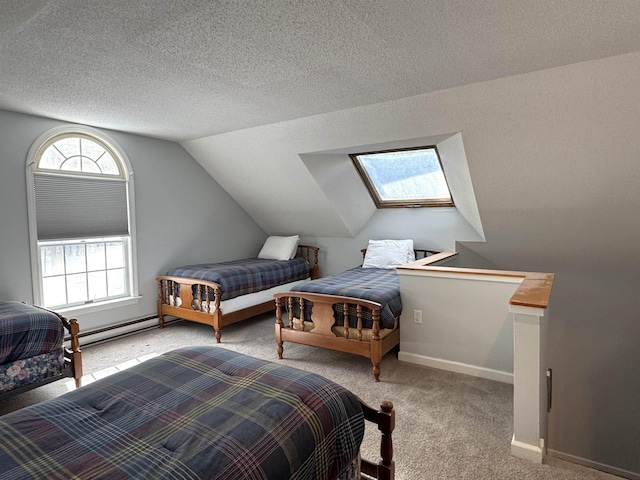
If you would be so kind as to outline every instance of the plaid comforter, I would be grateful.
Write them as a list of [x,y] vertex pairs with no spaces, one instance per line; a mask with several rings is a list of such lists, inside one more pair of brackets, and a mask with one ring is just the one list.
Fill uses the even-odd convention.
[[[380,303],[382,307],[380,317],[381,328],[394,328],[395,319],[402,313],[402,305],[400,295],[399,277],[395,269],[380,269],[356,267],[335,275],[299,284],[293,287],[290,291],[295,291],[345,296],[368,300]],[[365,328],[370,328],[372,324],[368,324]]]
[[364,432],[364,420],[359,399],[343,387],[312,373],[242,355],[219,347],[202,346],[174,350],[61,396],[0,417],[0,478],[23,479],[141,479],[324,479],[333,478],[357,457]]
[[256,258],[252,258],[225,262],[191,265],[174,268],[167,272],[167,276],[172,276],[192,278],[214,282],[219,284],[221,288],[221,301],[230,299],[244,294],[253,293],[287,283],[309,278],[309,265],[303,258],[295,258],[291,260],[275,260]]
[[0,364],[8,363],[13,361],[31,357],[58,349],[62,346],[64,335],[64,328],[61,321],[55,314],[34,306],[14,301],[0,303]]

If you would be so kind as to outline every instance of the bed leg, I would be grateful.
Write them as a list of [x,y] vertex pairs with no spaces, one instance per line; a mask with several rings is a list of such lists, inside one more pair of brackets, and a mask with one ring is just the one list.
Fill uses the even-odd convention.
[[162,329],[164,328],[164,315],[158,315],[159,321],[159,328]]
[[279,359],[283,359],[283,343],[280,330],[282,327],[278,324],[276,322],[275,329],[275,339],[277,346],[277,351]]
[[215,327],[214,326],[215,333],[216,343],[221,343],[221,330],[219,329],[215,329]]
[[379,382],[380,380],[380,365],[379,363],[375,364],[374,362],[372,371],[373,369],[374,380],[375,382]]

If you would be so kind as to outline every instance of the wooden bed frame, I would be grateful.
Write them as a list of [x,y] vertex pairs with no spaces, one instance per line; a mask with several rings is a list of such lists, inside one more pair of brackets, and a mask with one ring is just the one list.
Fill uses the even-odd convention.
[[395,427],[395,413],[392,402],[386,401],[381,404],[380,410],[376,410],[369,406],[364,401],[360,400],[361,405],[363,409],[365,420],[376,424],[381,434],[380,453],[381,457],[378,463],[374,463],[365,459],[361,459],[361,479],[366,480],[370,478],[378,480],[393,480],[395,477],[395,463],[393,459],[393,451],[392,434]]
[[79,325],[76,318],[69,319],[56,312],[38,306],[38,308],[49,311],[58,317],[69,334],[71,343],[70,348],[64,347],[64,364],[62,374],[51,377],[0,393],[0,400],[4,400],[13,396],[64,378],[74,378],[76,387],[80,387],[83,373],[82,364],[82,354],[80,349],[79,336]]
[[[158,294],[157,308],[160,329],[164,327],[164,316],[166,315],[210,325],[214,328],[217,343],[221,343],[221,330],[225,326],[274,310],[275,306],[272,299],[226,314],[221,310],[220,291],[220,285],[216,283],[198,279],[170,276],[157,276]],[[319,248],[314,246],[299,245],[296,256],[306,260],[310,266],[310,279],[319,278],[318,256]],[[213,292],[214,301],[207,300],[201,301],[192,297],[192,285],[198,285],[206,291],[206,298],[211,298]],[[170,304],[169,291],[178,291],[181,302],[178,306]]]
[[[283,359],[283,343],[287,341],[359,355],[371,359],[374,381],[379,382],[381,361],[383,356],[400,343],[399,318],[395,320],[394,329],[380,329],[381,304],[351,297],[292,291],[274,294],[276,305],[275,339],[279,358]],[[343,313],[348,309],[357,311],[357,328],[350,328],[345,314],[341,320],[334,317],[334,305],[341,305]],[[418,260],[441,252],[422,249],[414,249]],[[366,310],[370,311],[373,324],[371,328],[362,328],[362,318]],[[308,302],[313,303],[311,318],[305,318],[303,305]],[[294,304],[300,304],[300,318],[294,318]],[[283,320],[283,311],[286,307],[288,320],[286,326]],[[362,249],[363,257],[366,249]]]

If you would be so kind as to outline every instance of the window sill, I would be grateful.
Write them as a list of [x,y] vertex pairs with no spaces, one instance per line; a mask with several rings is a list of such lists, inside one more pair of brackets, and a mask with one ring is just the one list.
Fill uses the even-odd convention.
[[133,296],[107,301],[99,302],[77,306],[56,310],[58,312],[66,316],[86,314],[87,313],[91,313],[137,304],[142,297],[140,296]]

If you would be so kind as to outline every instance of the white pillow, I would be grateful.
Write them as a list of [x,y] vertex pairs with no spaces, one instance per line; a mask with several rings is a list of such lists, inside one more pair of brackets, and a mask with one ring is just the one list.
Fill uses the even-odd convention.
[[280,260],[288,260],[295,257],[299,240],[299,235],[285,237],[281,236],[269,236],[265,242],[257,258]]
[[391,269],[404,264],[411,262],[415,260],[415,254],[413,250],[413,240],[410,239],[406,240],[370,240],[368,244],[362,268],[378,268]]

